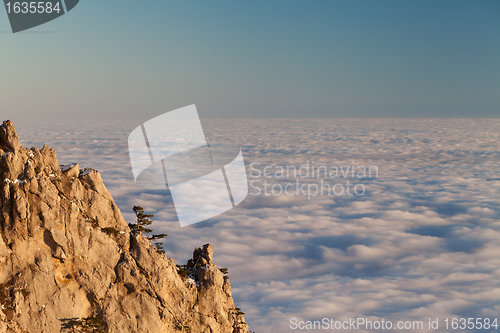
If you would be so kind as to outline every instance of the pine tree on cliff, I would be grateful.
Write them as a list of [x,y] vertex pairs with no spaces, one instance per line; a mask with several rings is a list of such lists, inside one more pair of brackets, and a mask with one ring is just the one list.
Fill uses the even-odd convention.
[[133,210],[136,216],[136,223],[129,223],[129,226],[133,234],[137,235],[137,234],[141,233],[149,240],[153,242],[156,248],[159,253],[165,253],[162,246],[163,243],[154,241],[164,238],[168,236],[167,234],[150,234],[154,231],[146,226],[152,225],[153,220],[149,219],[155,216],[152,214],[144,214],[144,208],[140,206],[134,206]]

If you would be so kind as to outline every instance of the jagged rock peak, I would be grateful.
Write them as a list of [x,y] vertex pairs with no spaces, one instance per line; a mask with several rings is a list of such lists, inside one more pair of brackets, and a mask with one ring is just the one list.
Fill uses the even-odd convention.
[[213,250],[212,246],[210,244],[206,244],[201,248],[196,248],[193,253],[193,259],[198,259],[202,258],[203,259],[209,264],[212,260],[214,251]]
[[21,147],[17,133],[13,124],[11,120],[5,120],[0,127],[0,149],[7,150],[16,150]]
[[[99,325],[103,332],[120,333],[187,332],[249,332],[242,313],[234,304],[229,280],[212,261],[214,249],[208,244],[196,249],[189,269],[176,266],[173,259],[164,257],[142,234],[133,234],[103,182],[98,171],[88,168],[80,171],[78,163],[59,166],[55,150],[45,146],[40,150],[34,147],[30,149],[21,147],[13,123],[6,120],[0,127],[0,333],[35,333],[80,332],[76,325],[88,320]],[[164,246],[168,249],[168,237]]]

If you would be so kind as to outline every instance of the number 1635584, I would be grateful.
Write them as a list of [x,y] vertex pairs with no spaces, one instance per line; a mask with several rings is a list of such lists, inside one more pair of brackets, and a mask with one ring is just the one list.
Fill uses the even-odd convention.
[[15,2],[11,3],[11,2],[6,3],[6,6],[8,14],[14,13],[17,14],[21,13],[24,14],[29,14],[27,13],[36,14],[34,13],[43,14],[45,13],[50,14],[54,11],[58,13],[62,10],[60,7],[60,2],[57,2],[55,5],[51,2],[40,2]]

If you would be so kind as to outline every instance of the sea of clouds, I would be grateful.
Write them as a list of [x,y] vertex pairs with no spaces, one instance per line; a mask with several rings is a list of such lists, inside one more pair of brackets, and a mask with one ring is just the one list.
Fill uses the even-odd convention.
[[327,178],[327,182],[343,184],[348,180],[364,186],[364,195],[287,195],[282,193],[251,195],[236,208],[207,221],[180,228],[169,191],[145,190],[135,185],[128,155],[127,136],[141,121],[30,123],[16,124],[23,147],[48,145],[57,150],[60,164],[78,162],[81,168],[91,167],[99,170],[106,185],[128,221],[134,222],[133,205],[140,205],[155,216],[155,231],[168,233],[164,245],[167,255],[184,264],[191,256],[194,248],[206,243],[212,244],[215,250],[214,262],[220,267],[228,268],[236,306],[242,308],[251,330],[261,333],[290,332],[290,319],[305,320],[368,318],[372,320],[423,320],[427,326],[418,332],[427,332],[428,318],[479,317],[500,318],[500,119],[322,119],[280,120],[202,120],[208,142],[229,142],[239,144],[242,148],[250,181],[265,181],[283,186],[298,180],[305,184],[317,184],[321,179],[310,177],[267,178],[249,167],[261,170],[266,166],[294,166],[298,168],[312,162],[317,166],[377,166],[378,176]]

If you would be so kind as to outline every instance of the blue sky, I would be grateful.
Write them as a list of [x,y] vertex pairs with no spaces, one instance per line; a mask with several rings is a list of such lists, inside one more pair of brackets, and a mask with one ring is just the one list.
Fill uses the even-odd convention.
[[176,108],[195,103],[202,117],[210,118],[405,117],[499,117],[500,110],[500,1],[299,1],[295,0],[253,1],[117,1],[82,0],[74,10],[58,19],[23,33],[11,34],[5,11],[0,10],[0,95],[2,118],[23,119],[147,119]]

